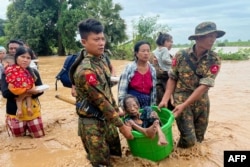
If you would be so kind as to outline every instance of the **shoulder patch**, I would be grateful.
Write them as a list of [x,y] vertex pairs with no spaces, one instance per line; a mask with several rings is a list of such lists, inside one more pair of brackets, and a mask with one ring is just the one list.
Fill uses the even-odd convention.
[[213,74],[217,74],[219,70],[219,65],[215,64],[213,65],[211,65],[210,68],[210,72]]
[[95,74],[91,73],[92,74],[88,74],[87,73],[86,78],[87,83],[93,86],[95,86],[97,83],[97,78]]

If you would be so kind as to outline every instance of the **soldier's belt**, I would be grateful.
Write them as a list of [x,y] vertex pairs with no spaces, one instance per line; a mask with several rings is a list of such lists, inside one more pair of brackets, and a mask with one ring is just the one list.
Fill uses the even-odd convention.
[[93,117],[97,118],[101,120],[104,120],[105,119],[103,113],[96,107],[90,103],[86,100],[81,101],[83,102],[76,103],[76,107],[78,111],[79,116],[80,114],[81,116],[80,112],[81,114],[81,111],[85,111],[87,117],[88,117],[91,116],[89,117],[95,116]]
[[84,117],[80,117],[80,119],[84,125],[97,124],[104,122],[105,121],[102,121],[96,118],[92,117],[93,118]]

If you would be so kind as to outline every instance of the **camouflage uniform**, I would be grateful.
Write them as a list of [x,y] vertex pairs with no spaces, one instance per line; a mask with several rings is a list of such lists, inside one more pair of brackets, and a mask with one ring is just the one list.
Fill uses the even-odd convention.
[[[118,113],[119,109],[113,97],[110,86],[111,85],[110,80],[111,73],[107,64],[102,57],[98,57],[88,54],[81,57],[85,57],[82,61],[78,66],[74,74],[74,78],[76,89],[77,95],[76,99],[77,103],[85,100],[92,104],[98,110],[102,112],[106,120],[100,120],[92,115],[83,109],[77,109],[77,113],[79,116],[78,129],[78,133],[81,138],[89,159],[93,166],[104,165],[110,166],[110,155],[114,155],[121,156],[121,147],[118,132],[116,127],[119,127],[123,125],[123,123],[120,119]],[[83,50],[81,54],[84,54]]]
[[[196,57],[192,48],[189,49],[185,51],[189,57],[192,62],[197,65],[196,73],[202,76],[202,78],[199,78],[190,67],[181,52],[178,52],[176,56],[173,60],[172,67],[169,73],[169,77],[170,77],[176,81],[176,87],[174,91],[174,95],[175,105],[182,104],[192,93],[199,85],[205,85],[209,87],[214,87],[214,81],[218,73],[221,63],[220,59],[216,53],[212,51],[208,51],[201,56],[198,61]],[[203,141],[206,130],[208,123],[209,111],[209,107],[210,107],[208,94],[206,91],[201,98],[183,110],[179,117],[176,118],[177,123],[180,134],[180,139],[177,146],[181,147],[186,148],[194,145],[196,141],[201,142]]]

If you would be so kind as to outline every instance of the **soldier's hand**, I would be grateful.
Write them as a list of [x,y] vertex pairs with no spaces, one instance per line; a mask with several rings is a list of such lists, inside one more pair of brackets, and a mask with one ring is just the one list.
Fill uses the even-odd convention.
[[167,109],[168,105],[167,100],[166,102],[162,100],[159,104],[158,107],[159,111],[161,109],[159,108],[166,107]]
[[119,107],[119,109],[118,113],[120,117],[121,117],[125,116],[125,112],[121,109]]
[[77,95],[76,90],[74,85],[72,85],[71,91],[71,95],[74,97],[78,96]]
[[174,111],[172,111],[175,117],[175,118],[179,116],[185,108],[185,106],[182,102],[182,104],[176,106],[173,110]]
[[119,130],[123,135],[126,139],[132,140],[134,138],[131,131],[132,131],[132,128],[128,126],[124,125],[120,127],[119,126]]

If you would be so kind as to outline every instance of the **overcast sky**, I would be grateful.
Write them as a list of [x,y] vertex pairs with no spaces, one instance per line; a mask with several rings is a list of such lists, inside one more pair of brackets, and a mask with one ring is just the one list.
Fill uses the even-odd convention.
[[[114,3],[119,3],[123,8],[120,14],[123,19],[125,19],[127,26],[127,33],[128,35],[132,34],[132,20],[138,20],[140,16],[150,17],[154,16],[159,15],[158,24],[166,24],[172,29],[169,33],[173,36],[175,44],[180,43],[189,43],[187,38],[194,33],[195,26],[201,22],[206,21],[212,21],[216,23],[218,29],[226,31],[226,35],[218,40],[224,40],[226,39],[230,41],[245,40],[250,40],[250,0],[207,0],[205,1],[199,0],[135,0],[113,0]],[[0,18],[6,18],[6,11],[9,0],[1,0],[0,11]]]

